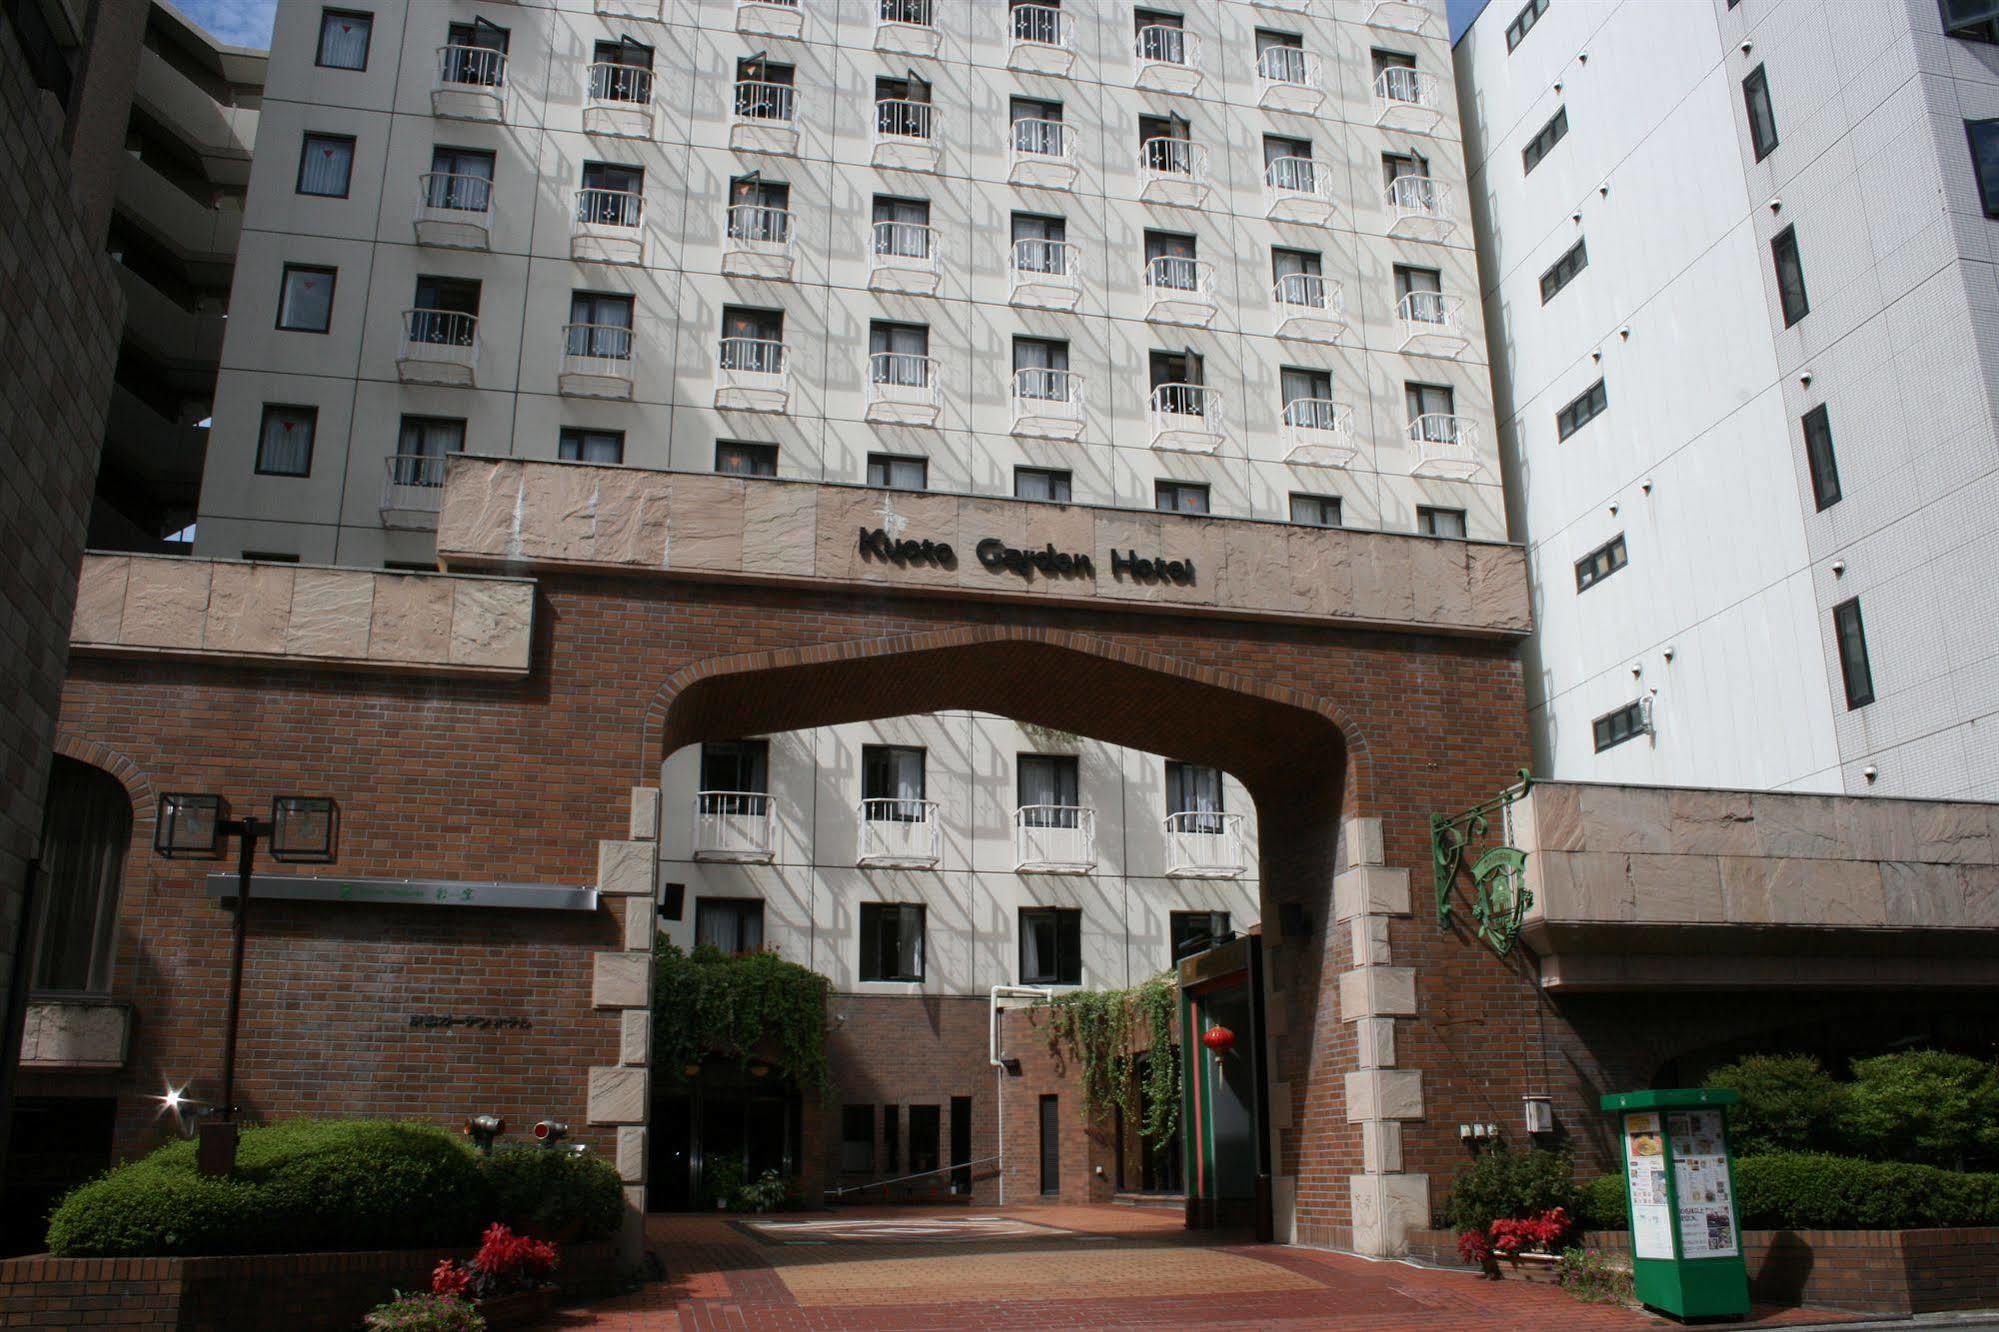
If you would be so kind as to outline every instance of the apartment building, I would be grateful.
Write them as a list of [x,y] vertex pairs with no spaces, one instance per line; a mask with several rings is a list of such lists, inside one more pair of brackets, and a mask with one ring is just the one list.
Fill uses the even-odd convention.
[[1999,613],[1990,538],[1999,455],[1994,419],[1991,244],[1999,202],[1991,145],[1999,112],[1999,49],[1991,4],[1920,0],[1861,5],[1813,0],[1727,0],[1677,5],[1578,0],[1493,0],[1455,48],[1513,535],[1529,544],[1536,628],[1525,657],[1539,772],[1580,779],[1989,799],[1999,794],[1999,765],[1979,736],[1994,720]]

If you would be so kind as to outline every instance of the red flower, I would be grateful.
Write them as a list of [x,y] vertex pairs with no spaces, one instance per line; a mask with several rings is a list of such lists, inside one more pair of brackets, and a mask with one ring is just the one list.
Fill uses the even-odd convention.
[[432,1292],[438,1295],[462,1298],[468,1294],[472,1283],[472,1273],[448,1259],[440,1261],[432,1275]]

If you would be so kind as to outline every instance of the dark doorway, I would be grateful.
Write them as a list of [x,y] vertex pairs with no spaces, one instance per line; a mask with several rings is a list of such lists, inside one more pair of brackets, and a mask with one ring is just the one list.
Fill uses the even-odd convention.
[[971,1099],[967,1097],[953,1097],[951,1101],[950,1150],[953,1169],[951,1177],[953,1192],[968,1196],[972,1187],[971,1154]]
[[0,1210],[0,1257],[43,1252],[47,1216],[57,1199],[110,1166],[116,1102],[111,1098],[21,1096],[15,1101],[4,1185],[5,1208]]
[[733,1065],[709,1063],[698,1073],[654,1100],[649,1131],[651,1174],[648,1189],[649,1211],[714,1210],[716,1202],[713,1162],[725,1156],[741,1162],[740,1180],[750,1182],[772,1169],[788,1180],[797,1178],[801,1153],[801,1100],[790,1081],[764,1065],[751,1065],[766,1070],[761,1077]]
[[1040,1153],[1040,1192],[1045,1196],[1059,1195],[1060,1190],[1060,1128],[1059,1095],[1043,1094],[1039,1102]]

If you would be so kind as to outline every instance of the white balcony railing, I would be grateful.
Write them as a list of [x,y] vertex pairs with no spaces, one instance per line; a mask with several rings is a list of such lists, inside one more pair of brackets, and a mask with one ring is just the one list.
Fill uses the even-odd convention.
[[1289,464],[1334,468],[1349,467],[1359,454],[1351,407],[1330,399],[1318,398],[1296,398],[1286,403],[1282,414],[1283,430],[1287,449],[1285,460]]
[[702,791],[696,794],[694,805],[693,857],[696,861],[730,863],[770,863],[774,858],[774,798],[764,792]]
[[736,276],[767,278],[788,278],[792,275],[795,251],[795,232],[793,215],[787,209],[750,204],[739,204],[727,208],[722,266],[724,273]]
[[736,0],[736,29],[747,35],[773,36],[784,38],[798,38],[803,32],[803,16],[800,0]]
[[1435,17],[1427,0],[1375,0],[1364,22],[1371,26],[1422,34],[1431,33],[1435,25]]
[[491,180],[482,176],[428,171],[420,175],[418,202],[413,222],[417,244],[447,248],[490,249],[493,193]]
[[1318,0],[1251,0],[1251,3],[1259,7],[1294,13],[1311,13]]
[[1443,88],[1441,80],[1430,72],[1404,67],[1386,67],[1376,76],[1374,87],[1375,122],[1382,128],[1427,133],[1436,127],[1443,114]]
[[1254,81],[1260,106],[1267,110],[1301,113],[1310,113],[1318,109],[1326,97],[1322,58],[1317,54],[1297,47],[1273,46],[1262,50],[1256,57]]
[[1060,75],[1068,73],[1074,62],[1074,28],[1071,16],[1058,7],[1038,4],[1015,4],[1010,7],[1005,17],[1009,67],[1020,72]]
[[587,97],[583,108],[583,126],[586,132],[632,137],[651,137],[654,125],[654,75],[652,69],[614,63],[596,63],[588,67]]
[[893,798],[860,801],[857,867],[921,869],[936,867],[941,858],[941,833],[937,801]]
[[504,52],[486,47],[449,44],[436,48],[436,76],[432,91],[433,115],[447,118],[497,121],[503,119],[507,78],[507,57]]
[[594,0],[593,8],[598,17],[613,18],[634,18],[652,21],[660,21],[664,3],[660,0]]
[[1390,216],[1388,234],[1427,239],[1442,239],[1454,232],[1455,224],[1449,213],[1450,191],[1446,184],[1433,178],[1421,176],[1400,176],[1390,183],[1385,192],[1385,201]]
[[1016,873],[1087,873],[1095,868],[1095,810],[1089,806],[1036,804],[1021,806],[1016,810],[1015,823]]
[[381,519],[385,527],[401,529],[435,529],[441,507],[446,464],[445,455],[418,454],[414,455],[393,455],[386,459],[384,488],[380,508]]
[[1411,469],[1412,475],[1470,479],[1483,470],[1477,451],[1477,425],[1472,418],[1446,413],[1426,413],[1415,418],[1407,427],[1407,435],[1415,454]]
[[572,258],[578,260],[623,263],[640,263],[643,259],[644,196],[635,191],[587,187],[576,191],[571,241]]
[[474,386],[479,345],[477,316],[468,313],[437,309],[415,308],[403,311],[404,335],[397,360],[399,378],[404,382],[461,386]]
[[1469,345],[1469,339],[1464,329],[1462,297],[1427,291],[1410,291],[1397,302],[1397,315],[1402,333],[1400,349],[1454,357]]
[[1172,451],[1211,454],[1219,449],[1222,439],[1221,396],[1217,390],[1198,384],[1170,382],[1158,385],[1152,390],[1148,411],[1152,448]]
[[788,357],[782,341],[747,337],[725,337],[720,340],[718,350],[718,371],[715,406],[720,409],[775,412],[786,412],[789,404]]
[[1247,871],[1242,834],[1243,815],[1210,811],[1184,811],[1171,814],[1164,820],[1165,846],[1165,876],[1172,878],[1239,878]]
[[1012,420],[1009,432],[1017,436],[1070,440],[1080,437],[1086,421],[1082,376],[1070,370],[1041,367],[1024,367],[1013,371],[1011,386]]
[[869,356],[865,417],[870,423],[924,426],[935,426],[941,409],[940,379],[937,362],[929,356],[909,353],[879,352]]
[[940,34],[934,22],[934,0],[876,0],[877,10],[874,40],[875,48],[881,52],[935,57],[940,45]]
[[1162,136],[1146,139],[1142,144],[1138,159],[1142,198],[1147,202],[1190,207],[1201,207],[1208,195],[1208,155],[1206,147],[1186,139]]
[[936,230],[927,224],[882,220],[872,225],[869,282],[871,290],[915,294],[934,294],[941,279],[940,248]]
[[633,331],[629,326],[591,323],[571,323],[564,326],[564,351],[559,377],[559,389],[564,395],[626,399],[632,397],[634,338]]
[[1349,327],[1343,286],[1318,274],[1292,273],[1278,277],[1272,288],[1272,301],[1276,316],[1278,336],[1325,342],[1336,341]]
[[1068,188],[1074,184],[1078,170],[1074,154],[1074,138],[1062,121],[1024,118],[1011,122],[1009,145],[1009,182],[1016,185],[1052,188]]
[[738,80],[734,86],[730,146],[734,151],[792,154],[797,153],[796,93],[793,85],[757,80]]
[[1163,25],[1148,25],[1138,29],[1134,39],[1134,82],[1139,88],[1172,93],[1191,93],[1199,87],[1202,79],[1203,45],[1199,35],[1181,28]]
[[1147,301],[1147,318],[1154,321],[1206,327],[1217,313],[1214,264],[1188,257],[1161,255],[1147,260],[1143,278]]
[[910,170],[935,171],[940,149],[934,134],[934,108],[931,103],[900,99],[878,99],[875,104],[871,159],[875,166]]
[[1284,156],[1271,159],[1266,165],[1264,176],[1267,216],[1270,220],[1318,224],[1329,223],[1335,211],[1333,187],[1334,173],[1327,164],[1308,157]]
[[1035,308],[1074,310],[1080,301],[1080,247],[1072,242],[1038,239],[1022,239],[1014,242],[1009,250],[1010,304]]

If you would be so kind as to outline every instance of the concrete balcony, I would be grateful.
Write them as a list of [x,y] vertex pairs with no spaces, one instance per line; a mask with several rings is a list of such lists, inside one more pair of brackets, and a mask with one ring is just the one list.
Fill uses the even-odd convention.
[[1255,61],[1254,80],[1259,107],[1266,110],[1299,114],[1312,114],[1320,108],[1326,97],[1322,58],[1318,54],[1295,47],[1272,46],[1259,53]]
[[442,118],[497,122],[504,118],[508,72],[506,52],[475,46],[446,45],[436,48],[436,67],[431,96],[433,115]]
[[866,388],[865,420],[873,424],[935,427],[941,414],[940,368],[932,357],[904,353],[882,352],[870,355]]
[[1079,874],[1092,872],[1096,865],[1094,808],[1082,806],[1038,804],[1018,807],[1015,817],[1016,873]]
[[1171,814],[1164,820],[1165,848],[1165,877],[1180,879],[1239,879],[1247,870],[1243,841],[1243,815],[1207,811],[1184,811]]
[[1058,7],[1035,4],[1020,4],[1009,7],[1004,20],[1008,49],[1008,67],[1016,72],[1060,76],[1068,75],[1074,63],[1074,25],[1070,15]]
[[1194,208],[1204,207],[1209,195],[1208,152],[1205,146],[1183,139],[1168,137],[1156,137],[1143,141],[1138,159],[1141,198],[1148,203]]
[[588,66],[587,92],[582,122],[586,133],[625,137],[652,138],[654,133],[654,75],[651,69],[612,63],[599,63]]
[[1142,90],[1165,93],[1192,94],[1200,89],[1203,78],[1203,43],[1199,34],[1171,26],[1149,25],[1138,29],[1134,39],[1134,86]]
[[774,860],[774,798],[767,793],[758,792],[704,791],[697,793],[693,814],[692,857],[695,861],[712,863],[767,864]]
[[1476,477],[1483,469],[1477,446],[1478,436],[1477,423],[1472,418],[1444,413],[1430,413],[1419,416],[1408,424],[1406,435],[1414,451],[1415,459],[1411,467],[1411,475],[1466,480]]
[[576,191],[571,233],[571,255],[576,261],[637,265],[644,263],[644,197],[636,192],[585,187]]
[[1389,216],[1388,234],[1411,239],[1438,241],[1446,240],[1454,233],[1456,224],[1450,215],[1451,193],[1446,183],[1428,177],[1404,176],[1396,179],[1386,188],[1384,197]]
[[934,0],[875,0],[877,8],[873,45],[877,51],[886,54],[934,58],[940,49],[941,35],[935,24]]
[[128,1060],[131,1029],[130,1005],[102,998],[80,997],[63,999],[35,998],[27,1004],[19,1064],[25,1068],[111,1071],[122,1069]]
[[1013,243],[1009,252],[1009,303],[1017,307],[1073,311],[1079,305],[1081,293],[1080,274],[1081,250],[1076,243],[1035,239],[1022,239]]
[[1462,297],[1434,292],[1411,291],[1397,302],[1397,318],[1401,333],[1400,352],[1455,358],[1469,346],[1469,338],[1464,329]]
[[1302,398],[1286,402],[1282,414],[1282,426],[1287,450],[1284,461],[1289,464],[1335,469],[1345,469],[1358,459],[1360,450],[1351,407],[1330,399]]
[[419,196],[413,222],[416,244],[433,247],[484,251],[490,249],[493,194],[492,182],[485,177],[461,174],[426,172],[419,176]]
[[558,379],[559,392],[565,396],[629,400],[633,393],[633,329],[623,325],[570,323],[564,326],[564,353]]
[[475,386],[479,345],[477,317],[468,313],[434,309],[411,309],[403,312],[404,335],[397,357],[398,376],[405,383],[466,387]]
[[909,799],[864,799],[859,806],[858,868],[935,869],[941,860],[941,828],[936,801]]
[[1082,376],[1066,369],[1026,367],[1013,371],[1010,393],[1012,412],[1010,433],[1016,436],[1071,441],[1081,437],[1086,420]]
[[379,511],[383,527],[406,530],[433,530],[437,527],[442,503],[447,459],[442,455],[414,454],[389,456],[385,461],[385,482]]
[[795,252],[794,218],[788,210],[741,203],[727,209],[721,271],[731,276],[788,281],[794,274]]
[[1999,985],[1999,954],[1991,945],[1999,926],[1999,806],[1982,803],[1537,782],[1512,807],[1513,842],[1526,856],[1523,884],[1533,897],[1522,918],[1522,938],[1540,959],[1540,984],[1553,990],[1856,988],[1888,990]]
[[1214,264],[1187,257],[1160,255],[1148,260],[1143,278],[1147,301],[1147,321],[1207,328],[1217,313]]
[[880,168],[925,172],[936,172],[941,151],[935,133],[935,107],[930,103],[899,99],[880,99],[875,102],[871,157],[873,165]]
[[941,280],[939,242],[935,229],[925,224],[885,221],[873,224],[870,260],[869,289],[879,292],[924,295],[935,295]]
[[1012,122],[1009,149],[1009,183],[1020,186],[1065,190],[1074,186],[1078,173],[1074,150],[1074,137],[1061,121],[1022,119]]
[[209,375],[220,358],[227,313],[219,309],[187,309],[122,264],[113,270],[126,299],[125,335],[166,367],[203,367]]
[[1272,287],[1272,305],[1277,324],[1277,337],[1334,344],[1350,327],[1342,284],[1317,274],[1295,273],[1279,277]]
[[1375,80],[1373,90],[1376,125],[1387,130],[1428,134],[1434,132],[1443,118],[1446,92],[1443,82],[1433,73],[1405,67],[1389,67],[1380,71]]
[[125,156],[117,167],[116,198],[122,214],[133,221],[145,234],[182,260],[192,263],[234,264],[240,240],[243,215],[238,207],[212,207],[196,201],[145,161]]
[[1165,451],[1212,454],[1218,451],[1224,439],[1220,395],[1218,391],[1203,385],[1164,382],[1152,390],[1148,411],[1151,448]]
[[715,404],[716,409],[782,413],[789,409],[788,355],[785,345],[775,340],[736,337],[720,339]]
[[796,94],[792,85],[753,80],[740,80],[736,82],[730,130],[730,147],[733,151],[792,156],[797,154],[799,137],[796,121]]
[[1441,36],[1433,12],[1423,0],[1376,0],[1370,8],[1365,21],[1369,26],[1430,36]]
[[1307,14],[1315,13],[1319,0],[1251,0],[1252,5],[1258,9],[1266,9],[1282,13]]
[[599,17],[612,18],[633,18],[655,22],[663,20],[663,0],[594,0],[593,9]]
[[1264,189],[1266,216],[1271,221],[1316,225],[1330,225],[1336,212],[1333,188],[1334,173],[1327,164],[1303,157],[1278,157],[1265,164]]
[[738,32],[750,36],[798,39],[803,33],[803,16],[800,0],[736,0],[735,25]]

